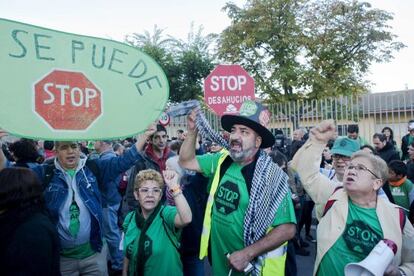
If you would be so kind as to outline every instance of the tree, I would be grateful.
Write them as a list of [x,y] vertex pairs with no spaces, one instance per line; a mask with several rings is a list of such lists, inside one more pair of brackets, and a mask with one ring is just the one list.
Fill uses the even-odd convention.
[[390,26],[386,23],[394,18],[388,13],[378,9],[373,9],[369,3],[353,1],[341,1],[324,0],[310,3],[304,16],[303,29],[305,47],[307,51],[306,58],[310,66],[305,75],[306,83],[310,84],[310,95],[315,98],[328,95],[364,93],[370,84],[363,78],[373,62],[386,62],[393,58],[392,53],[405,46],[401,43],[393,40],[397,37],[389,31]]
[[203,95],[203,80],[210,72],[214,67],[213,60],[213,56],[210,52],[210,47],[217,36],[210,34],[206,36],[202,35],[203,29],[200,25],[195,33],[194,31],[194,25],[191,23],[191,28],[186,41],[182,40],[175,40],[176,54],[176,59],[180,69],[180,81],[176,90],[170,95],[172,101],[178,102],[184,100],[201,98]]
[[126,37],[126,42],[140,49],[152,57],[158,62],[165,72],[169,82],[170,88],[170,102],[178,102],[198,98],[203,95],[202,86],[202,81],[214,67],[212,54],[210,53],[209,48],[214,39],[214,35],[202,36],[203,29],[201,25],[195,33],[192,25],[186,41],[173,38],[173,37],[164,38],[163,30],[155,26],[152,34],[147,31],[142,34],[133,33],[135,34]]
[[296,60],[300,53],[300,27],[296,22],[302,1],[286,0],[249,0],[244,8],[240,8],[233,4],[229,3],[224,7],[232,21],[231,26],[224,30],[219,41],[219,55],[222,59],[241,64],[245,69],[251,73],[255,80],[256,86],[256,91],[262,92],[270,97],[277,97],[284,93],[289,98],[294,97],[293,92],[293,88],[298,86],[298,76],[301,71],[301,64]]
[[255,78],[257,90],[270,101],[278,101],[283,98],[290,100],[302,97],[315,98],[343,94],[363,93],[367,90],[369,83],[363,79],[372,62],[386,62],[392,58],[392,53],[405,46],[401,43],[395,41],[396,36],[390,32],[387,22],[393,18],[388,12],[371,8],[371,4],[348,0],[249,0],[244,8],[240,8],[233,4],[228,4],[224,7],[232,21],[231,26],[224,30],[220,37],[219,55],[222,59],[242,64]]
[[154,26],[152,34],[148,31],[144,31],[144,34],[134,33],[125,37],[125,42],[133,46],[138,48],[150,56],[161,66],[165,73],[169,82],[170,91],[170,95],[176,91],[179,84],[178,82],[180,78],[180,70],[179,66],[176,62],[172,53],[175,43],[175,39],[171,38],[164,38],[164,30],[157,27],[155,24]]

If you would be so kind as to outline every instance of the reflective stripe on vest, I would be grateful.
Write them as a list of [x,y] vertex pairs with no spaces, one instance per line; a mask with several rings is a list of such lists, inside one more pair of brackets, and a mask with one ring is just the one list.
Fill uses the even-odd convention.
[[259,265],[260,275],[265,276],[285,276],[285,269],[287,253],[287,241],[277,248],[264,254],[264,257],[259,257]]
[[228,151],[223,151],[223,153],[219,159],[218,164],[211,186],[210,191],[207,202],[204,216],[202,233],[201,235],[200,248],[199,257],[201,260],[208,255],[208,250],[209,240],[211,228],[211,215],[214,198],[220,179],[220,168],[222,164],[228,155]]

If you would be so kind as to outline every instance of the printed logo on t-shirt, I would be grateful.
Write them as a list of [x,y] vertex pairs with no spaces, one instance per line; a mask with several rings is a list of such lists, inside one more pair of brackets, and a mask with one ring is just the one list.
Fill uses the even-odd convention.
[[[144,240],[144,256],[146,257],[150,257],[152,254],[152,240],[148,237],[150,236],[145,235]],[[133,256],[133,249],[135,245],[139,242],[136,240],[140,238],[138,236],[134,241],[127,245],[126,255],[129,259],[130,258]]]
[[397,188],[392,188],[391,191],[392,195],[395,196],[405,196],[405,194],[403,190],[399,187],[395,187]]
[[229,181],[226,181],[219,186],[215,195],[215,204],[217,211],[225,215],[227,215],[238,209],[240,198],[240,194],[238,186],[234,183]]
[[381,236],[375,231],[366,223],[360,220],[354,220],[351,224],[347,224],[346,228],[344,232],[343,237],[348,248],[353,251],[361,254],[368,255],[379,241],[381,240]]
[[145,234],[144,243],[144,256],[147,257],[151,256],[152,254],[152,240],[146,235]]

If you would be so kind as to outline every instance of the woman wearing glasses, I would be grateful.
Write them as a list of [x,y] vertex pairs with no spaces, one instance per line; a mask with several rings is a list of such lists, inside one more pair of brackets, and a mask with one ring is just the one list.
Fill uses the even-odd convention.
[[344,275],[344,268],[348,263],[359,262],[366,257],[380,240],[389,239],[397,245],[397,251],[393,261],[387,268],[384,275],[414,275],[414,229],[399,207],[391,203],[377,194],[387,178],[388,170],[386,163],[377,156],[359,151],[353,154],[345,169],[341,185],[339,189],[333,185],[329,179],[319,173],[320,156],[327,142],[336,136],[334,121],[325,121],[311,130],[310,140],[298,151],[293,160],[292,164],[299,174],[302,180],[303,186],[310,196],[324,211],[320,217],[317,232],[317,254],[314,269],[314,275]]
[[[191,222],[192,218],[191,210],[180,188],[178,181],[178,174],[174,171],[167,170],[163,172],[163,177],[157,171],[149,169],[141,171],[135,178],[134,195],[139,204],[138,209],[128,214],[125,220],[123,227],[125,233],[124,240],[124,251],[125,255],[123,275],[182,275],[182,267],[179,254],[177,250],[179,245],[178,241],[180,232],[179,230]],[[164,180],[173,197],[176,206],[164,206],[161,201],[162,193],[164,186]]]

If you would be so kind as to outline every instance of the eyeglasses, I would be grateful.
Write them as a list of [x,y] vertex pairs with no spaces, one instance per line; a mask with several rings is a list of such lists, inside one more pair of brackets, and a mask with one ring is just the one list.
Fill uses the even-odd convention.
[[373,175],[376,179],[380,179],[381,178],[377,176],[373,171],[369,169],[365,166],[361,164],[357,164],[355,165],[352,164],[348,165],[347,169],[350,170],[354,169],[358,171],[367,171]]
[[334,154],[333,156],[332,154],[332,158],[335,160],[337,160],[342,159],[340,160],[347,162],[345,161],[350,161],[351,159],[350,157],[338,154]]
[[136,189],[137,190],[141,193],[144,194],[149,194],[151,191],[151,194],[158,195],[160,194],[162,190],[159,188],[146,188],[145,187]]

